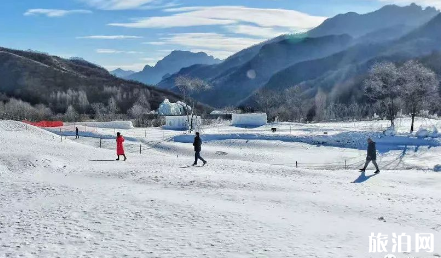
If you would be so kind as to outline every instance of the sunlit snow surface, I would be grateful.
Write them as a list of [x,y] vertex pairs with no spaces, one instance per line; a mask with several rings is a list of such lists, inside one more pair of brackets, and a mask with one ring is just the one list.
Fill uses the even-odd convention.
[[[387,121],[375,122],[304,124],[285,123],[250,129],[233,127],[223,124],[206,127],[201,133],[204,141],[202,155],[209,163],[204,167],[188,167],[193,161],[192,136],[159,128],[118,130],[126,137],[127,162],[115,162],[115,129],[80,127],[81,138],[76,141],[73,136],[73,124],[53,131],[68,138],[17,122],[0,121],[0,145],[0,257],[354,257],[384,257],[386,253],[380,254],[368,253],[370,232],[387,234],[398,233],[435,233],[435,253],[441,253],[440,232],[441,173],[432,171],[434,167],[441,164],[441,149],[437,138],[419,138],[406,135],[410,126],[407,120],[399,120],[397,124],[398,133],[396,137],[383,137],[380,132],[388,127]],[[370,136],[376,140],[380,153],[378,157],[382,173],[373,177],[372,168],[364,174],[356,172],[363,162],[365,153],[365,138]],[[416,128],[424,127],[430,130],[440,122],[434,120],[418,119]],[[276,134],[271,132],[271,127],[278,127]],[[408,256],[422,257],[412,251]],[[395,254],[399,257],[408,257],[403,254]],[[435,254],[423,254],[429,258]]]

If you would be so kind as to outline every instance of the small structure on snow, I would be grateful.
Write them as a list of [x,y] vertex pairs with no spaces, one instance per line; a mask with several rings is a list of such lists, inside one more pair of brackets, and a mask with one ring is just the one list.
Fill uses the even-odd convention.
[[265,113],[250,113],[246,114],[232,114],[232,125],[235,126],[250,126],[255,127],[262,126],[267,124],[267,114]]
[[189,129],[190,125],[192,124],[194,129],[195,128],[199,128],[202,123],[201,117],[199,116],[188,117],[186,116],[165,116],[165,124],[163,127],[164,129],[179,130],[185,130]]
[[165,99],[160,105],[158,109],[158,114],[161,116],[181,116],[186,114],[185,110],[186,108],[188,113],[191,113],[191,109],[188,105],[183,102],[179,101],[175,103],[171,103],[168,99]]

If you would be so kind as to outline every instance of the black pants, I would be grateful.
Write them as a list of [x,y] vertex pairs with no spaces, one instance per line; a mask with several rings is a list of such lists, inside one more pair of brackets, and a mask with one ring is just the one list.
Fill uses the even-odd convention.
[[376,160],[367,159],[364,167],[365,170],[368,166],[371,161],[374,165],[377,171],[378,169],[379,171],[378,163],[377,165]]
[[200,155],[200,151],[196,151],[195,154],[195,160],[194,164],[197,164],[198,159],[199,159],[205,163],[206,162]]

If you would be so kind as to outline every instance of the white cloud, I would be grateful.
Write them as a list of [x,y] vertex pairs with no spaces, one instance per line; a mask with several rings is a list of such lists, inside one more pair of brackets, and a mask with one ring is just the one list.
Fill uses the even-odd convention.
[[99,9],[106,10],[117,10],[140,9],[148,9],[165,8],[169,7],[176,6],[173,2],[171,3],[162,4],[164,0],[79,0],[85,3],[92,7]]
[[167,44],[164,42],[144,42],[143,44],[153,45],[158,46]]
[[93,13],[89,10],[70,10],[50,9],[29,9],[23,14],[26,16],[43,15],[49,17],[61,17],[72,14],[89,14]]
[[232,20],[226,20],[206,18],[186,16],[186,17],[179,15],[175,16],[153,17],[142,19],[138,19],[132,22],[126,23],[110,23],[109,26],[114,26],[132,28],[160,28],[183,27],[201,26],[216,25],[225,25],[237,23]]
[[141,54],[144,52],[132,51],[126,51],[111,49],[97,49],[96,52],[100,54]]
[[[199,48],[215,50],[221,51],[236,52],[261,42],[261,39],[246,38],[240,37],[233,37],[227,36],[223,34],[213,33],[181,33],[179,34],[172,34],[167,37],[161,38],[162,42],[169,45],[176,45],[185,47],[190,48]],[[147,45],[151,42],[146,42]]]
[[149,17],[135,20],[131,22],[123,23],[111,23],[110,26],[116,26],[134,28],[160,28],[183,27],[215,25],[228,25],[246,23],[268,28],[273,27],[278,27],[289,28],[293,32],[307,30],[317,26],[324,21],[327,17],[321,17],[313,16],[293,10],[279,9],[268,9],[252,8],[240,6],[214,6],[212,7],[190,7],[167,9],[165,11],[172,14],[168,16]]
[[125,39],[138,39],[143,38],[139,36],[135,36],[119,35],[94,35],[92,36],[77,37],[77,39],[106,39],[110,40]]

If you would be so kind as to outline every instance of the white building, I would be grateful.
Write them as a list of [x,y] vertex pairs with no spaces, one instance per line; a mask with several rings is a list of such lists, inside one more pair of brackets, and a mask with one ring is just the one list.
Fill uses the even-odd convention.
[[[187,116],[165,116],[166,123],[163,127],[164,129],[177,130],[185,130],[189,129],[190,125],[188,122],[188,120]],[[193,119],[193,128],[194,130],[198,130],[202,124],[202,121],[200,116],[194,116]],[[191,120],[191,115],[190,118]]]
[[267,124],[267,114],[265,113],[251,113],[247,114],[232,114],[232,125],[235,126],[241,126],[248,127],[246,126],[255,127],[262,126]]

